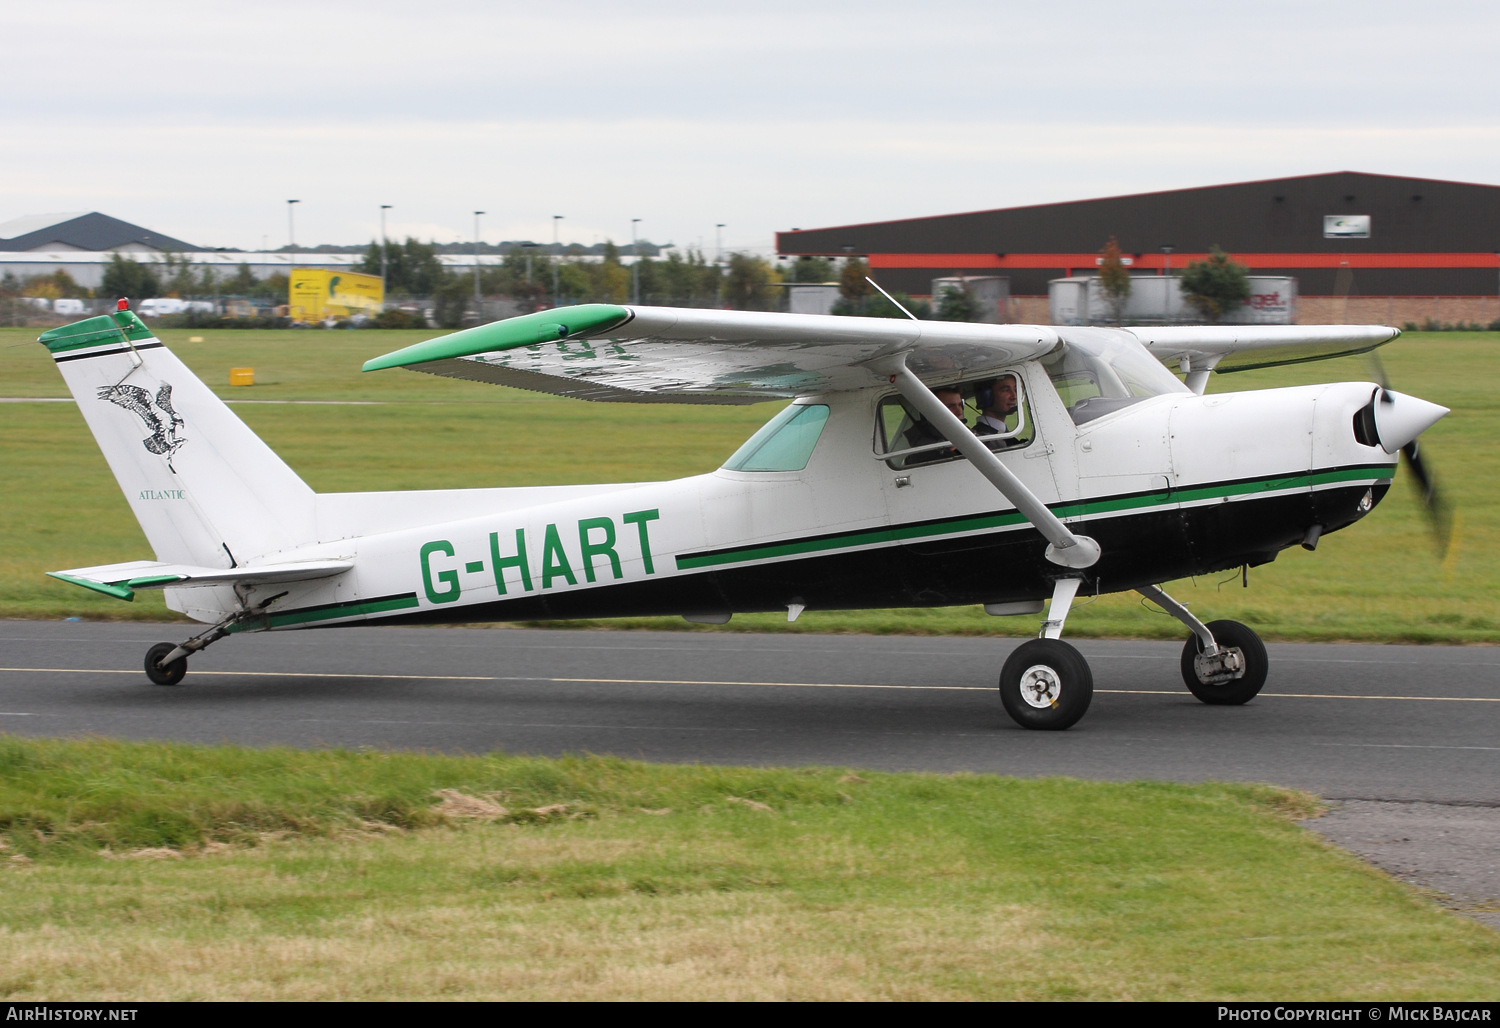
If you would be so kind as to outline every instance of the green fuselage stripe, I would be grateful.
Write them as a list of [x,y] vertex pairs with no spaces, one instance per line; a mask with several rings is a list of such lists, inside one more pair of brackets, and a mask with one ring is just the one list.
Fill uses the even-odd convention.
[[[1026,522],[1020,512],[1012,511],[932,522],[853,532],[848,534],[796,540],[732,550],[685,555],[675,558],[678,570],[691,570],[802,554],[1014,526]],[[1059,518],[1072,518],[1193,502],[1236,495],[1248,495],[1331,484],[1393,478],[1393,465],[1377,465],[1297,474],[1271,478],[1173,489],[1156,493],[1138,494],[1079,502],[1047,505]]]

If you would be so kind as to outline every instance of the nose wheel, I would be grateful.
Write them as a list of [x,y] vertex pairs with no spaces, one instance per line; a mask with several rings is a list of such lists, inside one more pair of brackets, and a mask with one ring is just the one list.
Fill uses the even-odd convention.
[[1221,651],[1218,661],[1206,657],[1204,643],[1195,635],[1189,638],[1182,653],[1181,670],[1185,684],[1197,699],[1209,705],[1238,705],[1246,703],[1261,691],[1268,673],[1268,656],[1263,642],[1255,632],[1244,624],[1230,620],[1217,620],[1206,625]]

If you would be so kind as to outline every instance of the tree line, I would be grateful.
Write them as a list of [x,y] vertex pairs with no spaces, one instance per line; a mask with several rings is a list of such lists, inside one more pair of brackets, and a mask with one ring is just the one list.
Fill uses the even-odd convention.
[[[541,247],[514,245],[499,263],[479,267],[478,290],[483,297],[507,297],[525,312],[585,302],[639,303],[658,306],[715,307],[744,310],[775,310],[784,307],[784,283],[838,283],[839,296],[831,312],[837,315],[900,318],[908,312],[923,320],[976,321],[983,315],[974,297],[966,289],[949,287],[930,302],[893,292],[894,303],[870,284],[868,263],[860,257],[833,259],[803,255],[779,268],[763,257],[731,252],[723,264],[709,262],[701,251],[668,251],[665,257],[642,256],[633,266],[624,265],[620,247],[607,242],[598,261],[554,254]],[[144,263],[115,253],[106,267],[99,290],[83,288],[64,270],[20,279],[8,273],[0,281],[0,297],[156,297],[243,297],[274,305],[287,302],[289,279],[285,272],[258,279],[244,262],[232,273],[192,264],[172,253]],[[476,276],[472,268],[451,269],[439,259],[439,246],[409,237],[403,242],[372,242],[352,271],[385,277],[387,303],[430,299],[435,320],[443,327],[458,327],[472,310]],[[1184,298],[1212,323],[1250,298],[1247,270],[1215,246],[1207,260],[1191,262],[1180,278]],[[1118,324],[1132,283],[1114,236],[1101,251],[1100,281]],[[399,310],[389,310],[380,321],[395,327],[415,322]]]

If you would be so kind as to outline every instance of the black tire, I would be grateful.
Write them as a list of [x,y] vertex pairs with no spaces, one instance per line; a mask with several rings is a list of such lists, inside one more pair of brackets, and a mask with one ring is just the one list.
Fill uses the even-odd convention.
[[145,659],[145,672],[152,683],[163,686],[176,686],[182,681],[187,671],[187,660],[185,656],[173,661],[170,665],[162,666],[159,661],[178,647],[176,643],[157,643],[148,650]]
[[1092,700],[1093,686],[1091,670],[1082,655],[1067,642],[1049,639],[1033,639],[1019,646],[1005,662],[1000,678],[999,687],[1002,703],[1013,720],[1026,729],[1060,731],[1069,728],[1085,714]]
[[1268,669],[1268,656],[1263,642],[1253,630],[1244,624],[1230,620],[1218,620],[1207,625],[1217,644],[1223,647],[1238,648],[1245,657],[1245,673],[1240,677],[1221,684],[1207,684],[1200,679],[1195,667],[1195,658],[1202,653],[1202,644],[1195,634],[1185,644],[1181,659],[1181,672],[1185,683],[1194,696],[1205,704],[1216,705],[1240,705],[1248,702],[1260,692],[1266,680]]

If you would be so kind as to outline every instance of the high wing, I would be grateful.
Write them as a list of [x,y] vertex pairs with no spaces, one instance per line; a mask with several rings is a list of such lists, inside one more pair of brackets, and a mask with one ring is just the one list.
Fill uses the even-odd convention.
[[1180,326],[1136,327],[1125,329],[1143,343],[1149,351],[1164,363],[1182,365],[1185,360],[1191,366],[1182,370],[1230,372],[1328,359],[1368,352],[1401,335],[1399,329],[1376,325],[1344,326],[1249,325],[1245,326]]
[[121,599],[133,600],[135,588],[200,587],[233,584],[253,585],[312,580],[340,574],[354,566],[349,561],[321,560],[237,567],[227,569],[149,561],[140,561],[48,572],[48,576]]
[[1059,345],[1058,333],[1047,327],[824,316],[758,312],[586,304],[549,310],[472,328],[408,347],[366,362],[364,371],[397,367],[598,401],[742,403],[869,387],[878,379],[864,363],[905,351],[907,367],[920,376],[967,374],[1041,356]]

